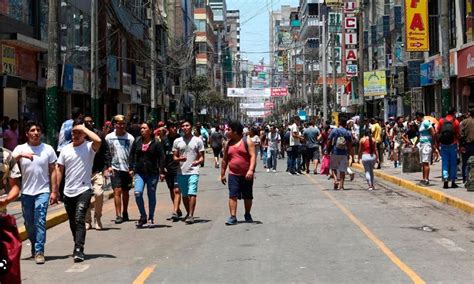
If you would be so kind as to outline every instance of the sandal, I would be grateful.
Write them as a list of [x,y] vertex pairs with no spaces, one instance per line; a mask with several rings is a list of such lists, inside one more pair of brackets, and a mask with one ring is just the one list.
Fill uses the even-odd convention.
[[339,184],[340,183],[336,182],[334,184],[334,190],[338,190],[339,188]]

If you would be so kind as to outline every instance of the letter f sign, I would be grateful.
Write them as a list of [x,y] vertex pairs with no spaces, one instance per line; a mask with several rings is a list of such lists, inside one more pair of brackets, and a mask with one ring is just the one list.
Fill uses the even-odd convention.
[[411,7],[412,8],[416,8],[418,4],[418,2],[421,0],[411,0],[410,8]]

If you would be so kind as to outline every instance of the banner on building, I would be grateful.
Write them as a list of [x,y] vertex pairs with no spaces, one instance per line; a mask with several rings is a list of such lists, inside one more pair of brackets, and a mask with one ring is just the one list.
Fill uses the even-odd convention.
[[2,45],[1,48],[1,53],[2,51],[1,58],[1,68],[2,74],[15,75],[16,75],[17,71],[16,72],[17,67],[16,62],[16,52],[15,47],[11,47],[6,45]]
[[84,72],[83,70],[74,68],[73,73],[73,91],[84,92]]
[[123,73],[122,80],[122,92],[125,94],[129,94],[130,96],[132,91],[131,84],[131,74],[125,73]]
[[364,95],[367,96],[384,96],[387,94],[387,90],[386,71],[372,71],[368,72],[364,72]]
[[74,70],[73,65],[69,64],[65,64],[64,66],[63,85],[63,90],[69,92],[73,90],[73,84]]
[[258,89],[250,88],[228,88],[227,91],[227,96],[230,97],[270,97],[271,93],[271,89],[269,88]]
[[261,109],[265,108],[265,103],[240,103],[239,105],[241,109]]
[[284,97],[288,95],[288,88],[286,87],[282,88],[271,88],[271,97]]
[[414,52],[429,51],[429,38],[428,15],[428,0],[405,0],[406,30],[406,47],[408,52]]
[[331,7],[331,6],[335,7],[333,6],[342,6],[344,2],[343,0],[326,0],[325,2],[327,6]]

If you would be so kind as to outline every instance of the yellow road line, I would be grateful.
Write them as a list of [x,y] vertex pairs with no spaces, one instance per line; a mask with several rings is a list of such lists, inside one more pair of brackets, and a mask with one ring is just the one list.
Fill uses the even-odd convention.
[[141,272],[141,273],[133,282],[133,284],[143,284],[155,269],[156,267],[156,265],[152,265],[147,267]]
[[[373,233],[349,210],[339,202],[336,198],[326,191],[321,192],[326,195],[353,223],[357,225],[364,234],[374,243],[375,243],[380,250],[397,266],[415,283],[420,284],[425,282],[413,270],[396,256],[377,236]],[[316,180],[312,176],[306,175],[314,184],[318,184]]]

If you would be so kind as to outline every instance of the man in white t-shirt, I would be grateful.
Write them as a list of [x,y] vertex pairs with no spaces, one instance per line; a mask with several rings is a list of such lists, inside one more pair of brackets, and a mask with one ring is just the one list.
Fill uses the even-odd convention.
[[[64,171],[65,173],[64,204],[68,215],[70,227],[75,243],[73,255],[74,262],[80,262],[84,261],[84,246],[86,234],[85,222],[87,211],[91,203],[92,191],[92,187],[91,180],[93,163],[96,152],[100,149],[101,141],[100,137],[92,131],[86,128],[82,120],[79,119],[74,121],[72,131],[72,142],[63,148],[59,156],[56,169],[57,173],[57,184],[60,184]],[[85,141],[87,136],[91,142]]]
[[52,204],[57,202],[59,192],[56,183],[55,163],[58,158],[53,148],[47,144],[41,143],[41,135],[43,131],[42,125],[36,121],[28,121],[25,126],[25,129],[28,142],[17,146],[13,151],[13,155],[18,162],[22,173],[22,183],[21,198],[22,210],[26,229],[31,245],[32,256],[34,257],[36,264],[45,264],[44,252],[46,237],[46,218],[48,207],[48,201]]
[[105,139],[108,144],[111,156],[112,156],[112,167],[108,170],[112,173],[111,182],[114,192],[114,200],[116,215],[115,223],[119,224],[123,222],[129,221],[128,210],[129,196],[129,192],[131,188],[132,180],[129,169],[129,156],[132,145],[134,141],[134,137],[125,131],[126,123],[124,115],[116,115],[114,118],[115,131],[107,135]]
[[180,190],[182,195],[183,201],[187,214],[184,221],[188,224],[194,224],[194,215],[199,179],[199,168],[204,159],[205,150],[204,145],[202,140],[192,134],[192,123],[189,121],[184,121],[181,125],[184,136],[175,140],[173,144],[173,159],[180,163],[177,179]]
[[299,169],[297,161],[299,153],[299,149],[301,145],[301,135],[299,129],[300,123],[300,117],[298,116],[294,116],[293,121],[294,122],[290,127],[290,144],[291,150],[290,154],[291,154],[288,158],[290,161],[290,174],[294,175],[298,174],[302,174],[301,173]]

